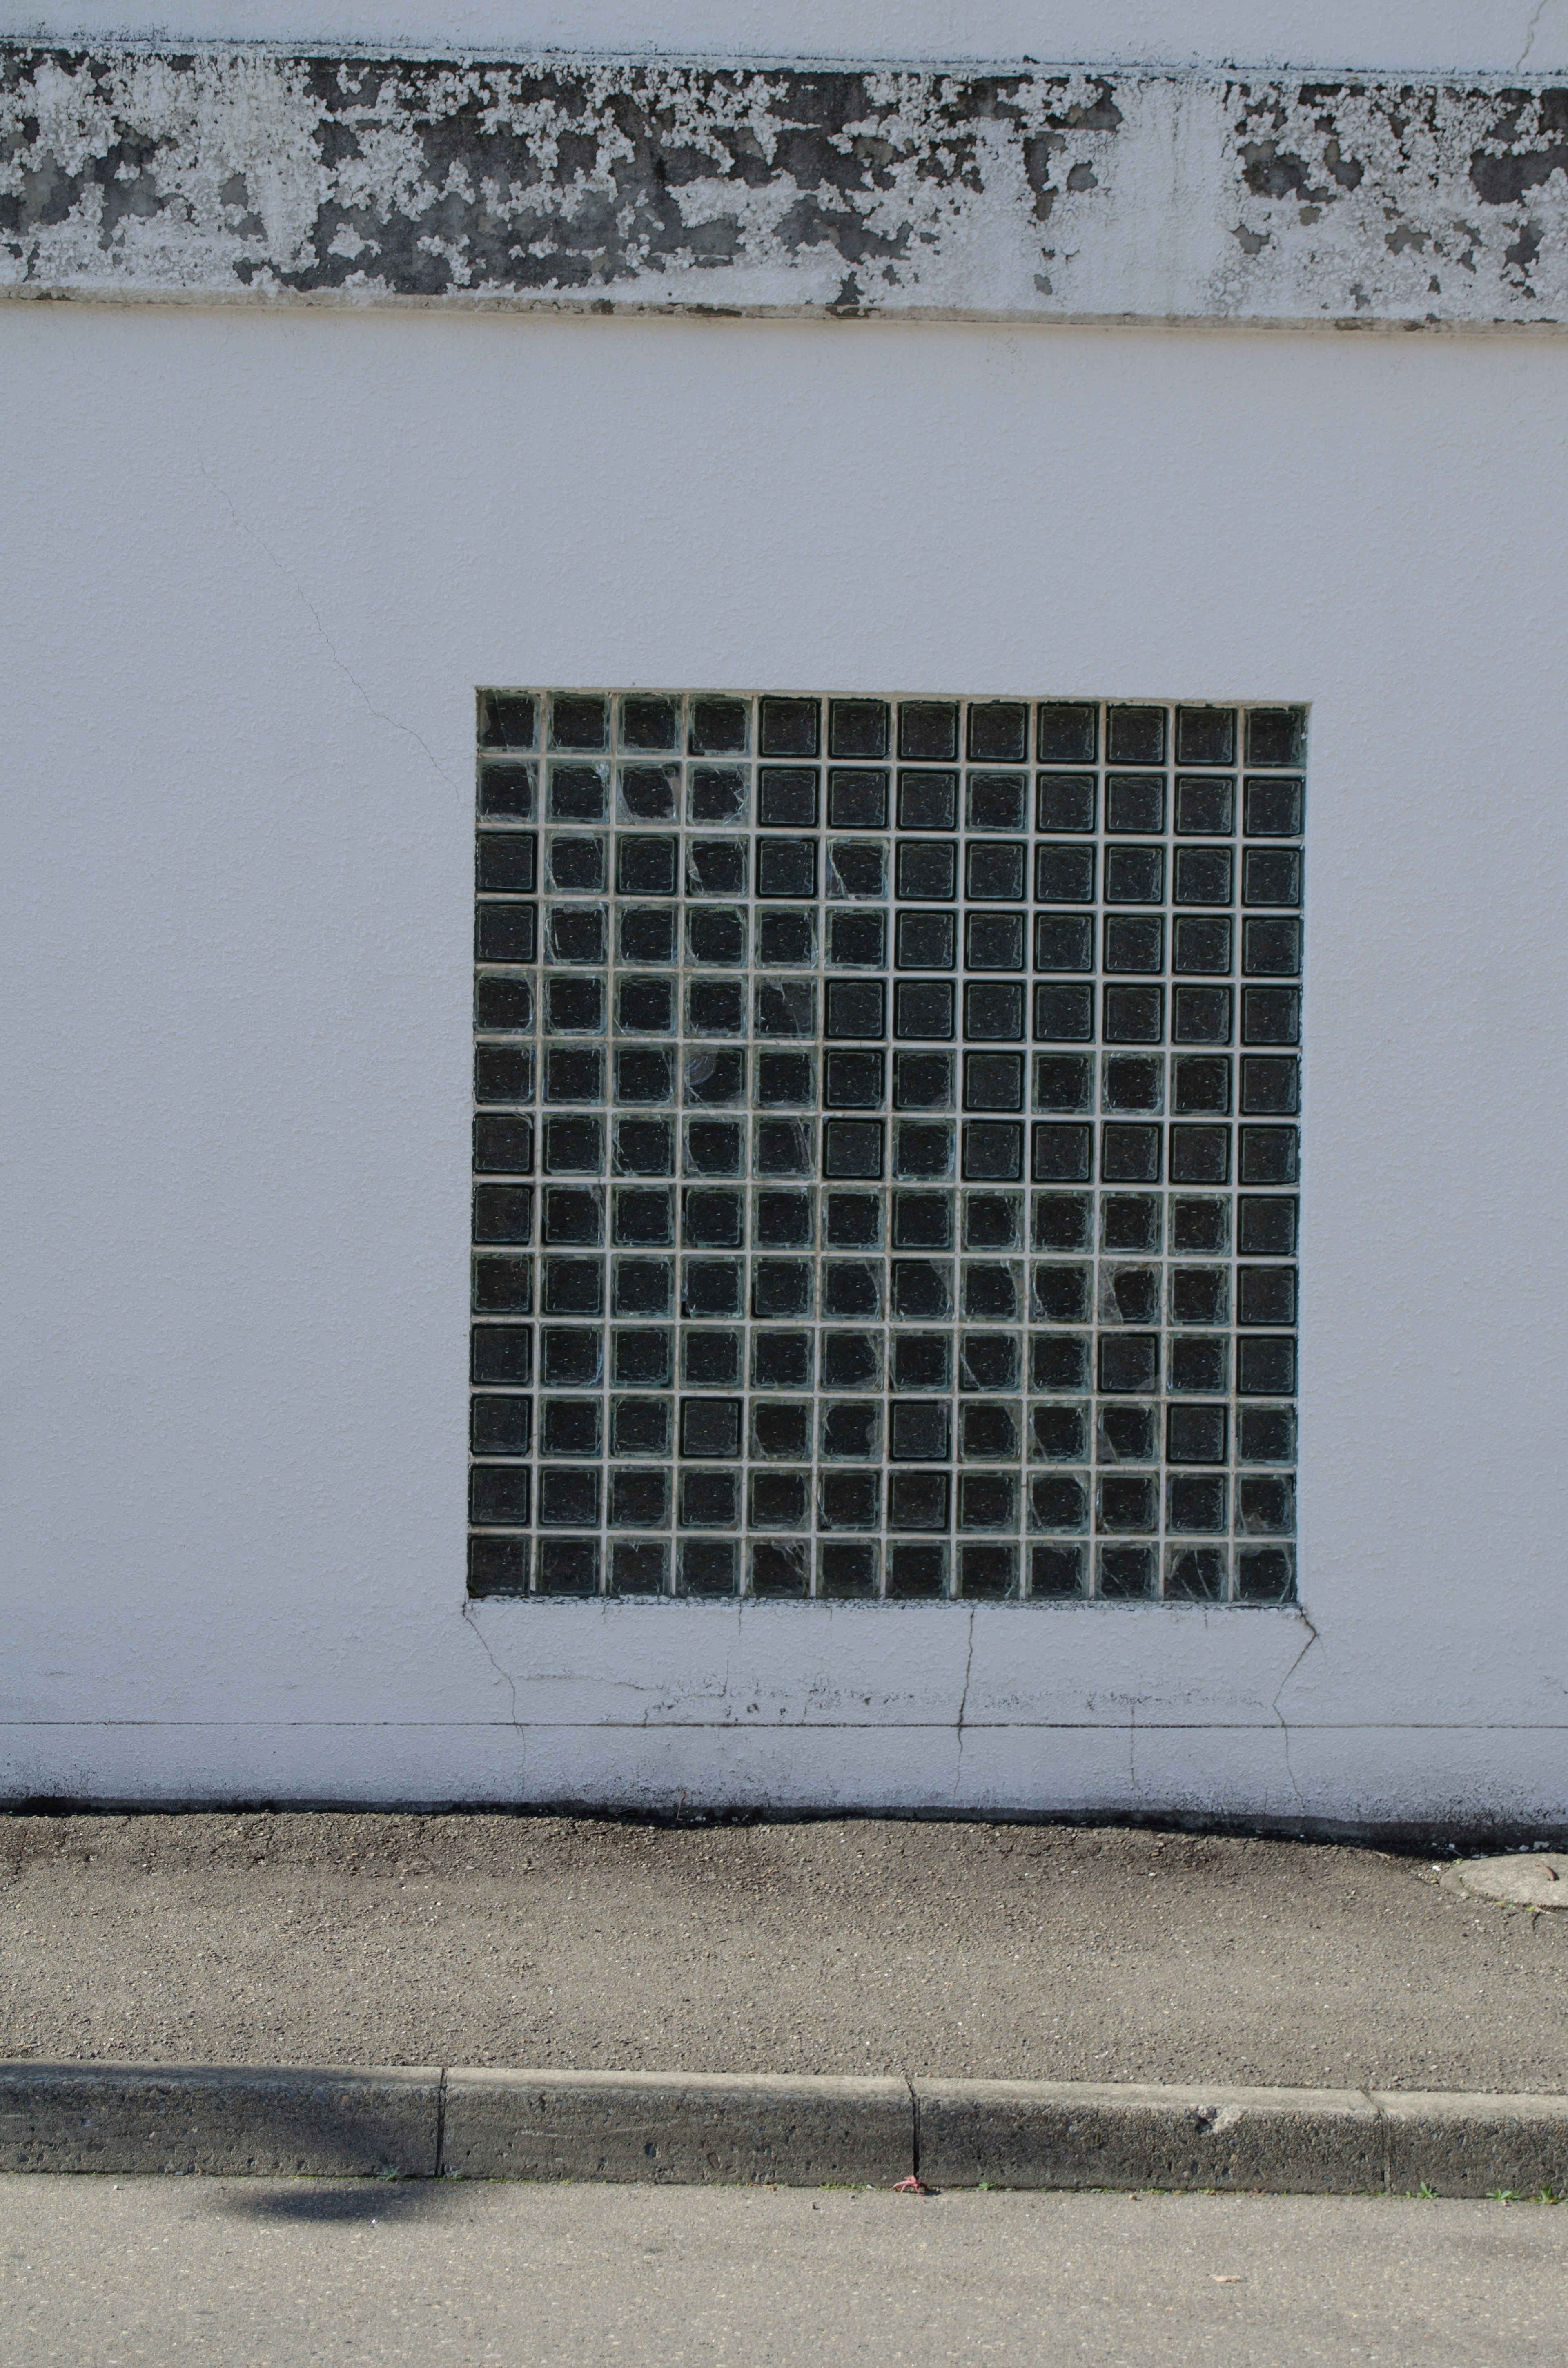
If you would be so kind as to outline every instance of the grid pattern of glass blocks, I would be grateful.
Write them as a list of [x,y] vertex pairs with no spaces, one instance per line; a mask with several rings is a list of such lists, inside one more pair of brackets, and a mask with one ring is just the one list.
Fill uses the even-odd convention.
[[1282,1601],[1295,1595],[1295,1419],[1304,710],[891,697],[489,689],[479,694],[470,1587],[474,1595]]

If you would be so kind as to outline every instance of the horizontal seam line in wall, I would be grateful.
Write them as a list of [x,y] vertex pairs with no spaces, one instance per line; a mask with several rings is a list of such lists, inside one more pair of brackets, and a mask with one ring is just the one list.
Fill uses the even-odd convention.
[[[744,1718],[557,1718],[347,1721],[331,1720],[0,1720],[0,1732],[46,1730],[98,1731],[404,1731],[465,1732],[492,1727],[500,1732],[515,1732],[519,1725],[530,1730],[614,1731],[641,1734],[708,1730],[767,1734],[807,1732],[951,1733],[957,1720],[957,1710],[948,1718],[836,1720]],[[1281,1731],[1278,1719],[1150,1719],[1084,1720],[1025,1718],[974,1719],[965,1715],[964,1731],[1119,1733],[1135,1725],[1138,1734],[1235,1732],[1276,1736]],[[1563,1733],[1568,1722],[1290,1720],[1290,1733]]]

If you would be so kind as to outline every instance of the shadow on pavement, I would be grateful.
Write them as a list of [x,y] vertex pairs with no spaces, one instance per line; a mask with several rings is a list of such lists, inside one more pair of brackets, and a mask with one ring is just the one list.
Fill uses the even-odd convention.
[[278,2221],[300,2224],[348,2224],[392,2223],[432,2215],[462,2202],[472,2203],[475,2183],[426,2179],[391,2180],[357,2180],[226,2184],[220,2208],[228,2214],[257,2221]]

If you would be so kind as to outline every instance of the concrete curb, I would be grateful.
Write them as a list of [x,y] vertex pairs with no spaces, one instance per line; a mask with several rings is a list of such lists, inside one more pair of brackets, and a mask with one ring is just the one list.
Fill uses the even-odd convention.
[[1381,2117],[1374,2100],[1354,2092],[982,2081],[921,2083],[917,2087],[921,2175],[935,2186],[1037,2188],[1210,2188],[1335,2193],[1378,2192],[1385,2186]]
[[1461,2198],[1568,2192],[1568,2097],[1040,2083],[406,2067],[370,2070],[22,2063],[0,2065],[0,2171],[561,2180],[676,2183],[891,2184],[917,2173],[933,2188],[1187,2189],[1294,2193],[1433,2193]]
[[910,2175],[914,2162],[915,2120],[909,2087],[899,2079],[453,2070],[448,2080],[442,2168],[448,2175],[692,2183],[888,2184]]
[[16,2063],[0,2066],[0,2170],[358,2177],[381,2173],[429,2178],[438,2169],[442,2072],[436,2066],[381,2070]]

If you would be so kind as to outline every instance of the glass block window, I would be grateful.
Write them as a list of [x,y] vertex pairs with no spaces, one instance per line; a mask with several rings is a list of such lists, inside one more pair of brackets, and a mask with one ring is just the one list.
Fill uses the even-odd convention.
[[859,696],[495,689],[479,694],[470,1586],[473,1595],[909,1600],[1285,1601],[1293,1596],[1304,709]]

